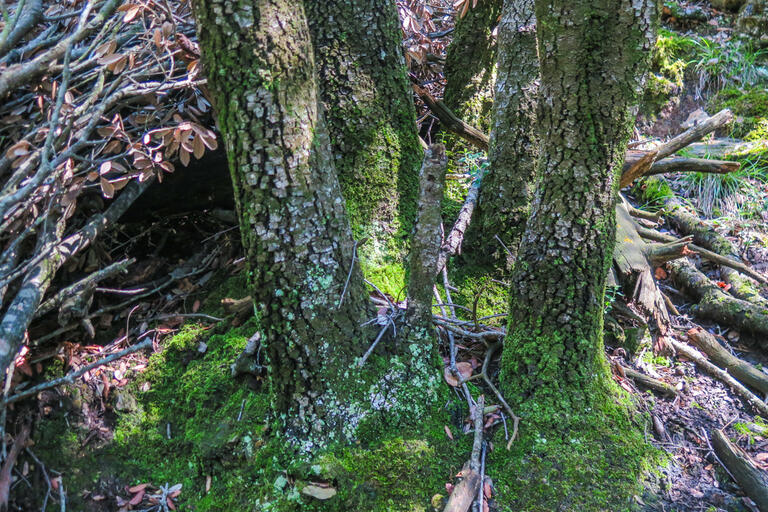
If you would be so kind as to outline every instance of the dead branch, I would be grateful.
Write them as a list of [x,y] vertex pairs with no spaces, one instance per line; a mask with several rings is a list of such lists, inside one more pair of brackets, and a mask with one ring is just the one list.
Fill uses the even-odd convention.
[[[652,171],[654,164],[662,160],[728,123],[734,118],[730,110],[725,109],[681,134],[657,148],[652,150],[629,150],[626,155],[619,187],[624,188],[640,177],[649,174],[660,174]],[[666,169],[667,164],[661,164],[656,170]]]
[[747,496],[755,502],[761,511],[768,510],[768,479],[765,472],[757,467],[741,449],[733,444],[721,430],[712,430],[711,436],[712,446],[718,459],[725,469],[736,481]]
[[728,386],[745,400],[756,411],[765,418],[768,413],[768,405],[750,391],[726,371],[719,368],[710,362],[696,349],[673,339],[669,339],[670,344],[677,353],[694,362],[701,369],[708,374],[718,379]]
[[689,330],[687,334],[690,342],[701,350],[717,365],[730,373],[741,382],[761,392],[763,396],[768,396],[768,375],[753,366],[747,362],[736,357],[729,351],[720,344],[716,338],[701,327],[696,327]]
[[3,462],[2,469],[0,469],[0,510],[7,510],[10,490],[12,482],[12,476],[11,472],[21,451],[25,448],[31,429],[31,424],[24,424],[19,433],[14,440],[11,449],[6,458]]
[[[703,248],[690,242],[688,246],[690,250],[698,254],[703,258],[723,266],[733,269],[758,280],[763,283],[766,278],[746,265],[731,258],[723,256]],[[670,235],[659,232],[648,228],[638,227],[638,232],[643,238],[660,242],[671,243],[682,240]]]
[[726,174],[737,171],[741,165],[739,162],[718,160],[713,160],[694,158],[675,157],[654,162],[650,168],[645,174],[646,176],[679,172],[697,172],[715,174]]
[[[737,262],[739,258],[737,250],[728,239],[704,223],[691,209],[687,207],[676,197],[664,198],[665,215],[676,229],[684,235],[693,235],[695,244],[710,251],[709,257],[711,258],[713,253]],[[754,290],[754,286],[731,269],[737,270],[762,283],[768,283],[768,278],[743,264],[736,267],[729,263],[723,271],[723,281],[732,284],[735,292],[740,293],[747,291],[746,295],[738,297],[747,300],[753,300],[755,295],[760,296]],[[721,259],[718,263],[726,265]]]
[[679,287],[698,300],[697,304],[692,307],[693,314],[706,319],[710,319],[737,329],[757,335],[762,335],[763,339],[759,340],[764,348],[768,347],[768,319],[768,309],[756,305],[750,302],[736,298],[726,292],[685,259],[673,261],[668,263],[674,281]]
[[446,505],[442,512],[464,512],[468,511],[478,494],[478,489],[481,485],[480,470],[480,458],[483,436],[483,419],[484,399],[483,395],[480,395],[474,408],[472,416],[474,425],[474,440],[470,460],[458,475],[463,478],[454,488]]
[[713,132],[729,123],[733,120],[733,113],[728,109],[724,109],[677,136],[661,146],[657,156],[657,160],[661,160],[671,155],[702,138],[706,135]]
[[626,366],[622,366],[622,370],[626,376],[634,380],[638,384],[642,386],[658,392],[666,396],[676,396],[678,393],[674,387],[664,382],[646,375]]
[[489,147],[489,136],[458,118],[442,101],[434,99],[426,89],[414,84],[413,86],[414,90],[424,103],[437,117],[446,129],[458,135],[471,144],[486,152]]
[[0,407],[4,407],[10,404],[37,394],[41,391],[65,384],[71,383],[76,379],[92,369],[99,367],[121,358],[127,355],[153,346],[153,340],[147,337],[142,342],[115,353],[109,355],[93,363],[87,365],[62,377],[43,383],[8,397],[0,401]]
[[426,151],[420,174],[420,191],[417,221],[414,230],[411,244],[410,265],[411,273],[408,288],[408,309],[406,315],[407,325],[424,328],[431,326],[432,287],[438,270],[441,238],[440,228],[442,219],[440,203],[443,196],[445,168],[447,160],[443,144],[434,144]]
[[0,371],[5,371],[13,361],[24,339],[26,330],[57,270],[71,257],[90,244],[110,224],[118,219],[141,193],[148,187],[152,180],[142,182],[132,181],[104,213],[94,215],[82,230],[68,237],[60,243],[46,248],[41,248],[37,253],[43,256],[24,281],[0,322]]
[[66,49],[81,41],[97,30],[103,28],[105,22],[115,11],[119,4],[120,0],[108,0],[91,21],[86,23],[88,15],[93,7],[95,2],[91,0],[81,15],[77,30],[70,36],[62,40],[50,49],[30,61],[11,66],[0,75],[0,99],[4,99],[15,89],[29,83],[36,78],[44,74],[52,63],[64,56]]
[[478,199],[482,178],[480,174],[473,182],[468,191],[463,205],[452,228],[441,247],[437,266],[438,272],[444,268],[449,257],[461,253],[461,246],[463,239],[471,220]]
[[[17,13],[18,17],[14,26],[7,26],[0,38],[0,57],[4,56],[10,50],[43,18],[43,4],[42,0],[27,0],[23,6],[23,10]],[[21,7],[20,3],[17,8]]]

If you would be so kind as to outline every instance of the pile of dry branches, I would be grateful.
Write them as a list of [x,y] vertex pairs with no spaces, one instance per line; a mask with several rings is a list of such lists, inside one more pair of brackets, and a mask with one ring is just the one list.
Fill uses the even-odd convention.
[[[103,256],[87,258],[87,248],[105,229],[117,220],[154,179],[174,170],[174,162],[185,164],[217,146],[199,63],[189,0],[136,0],[126,3],[115,0],[70,0],[64,1],[20,0],[4,8],[0,36],[0,369],[7,368],[25,342],[27,328],[36,317],[57,307],[61,326],[81,319],[87,331],[94,331],[85,317],[97,282],[126,269],[127,262],[111,262]],[[52,282],[61,268],[86,276],[76,282]],[[51,296],[41,308],[46,292]]]

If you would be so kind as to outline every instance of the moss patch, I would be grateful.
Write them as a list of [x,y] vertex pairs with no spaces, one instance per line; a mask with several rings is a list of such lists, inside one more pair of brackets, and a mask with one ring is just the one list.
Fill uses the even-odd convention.
[[[712,112],[727,108],[731,109],[737,121],[733,125],[732,137],[744,138],[749,134],[760,128],[762,122],[768,121],[768,90],[762,87],[742,89],[735,87],[730,87],[721,91],[710,100],[708,106]],[[753,133],[753,137],[758,135]]]

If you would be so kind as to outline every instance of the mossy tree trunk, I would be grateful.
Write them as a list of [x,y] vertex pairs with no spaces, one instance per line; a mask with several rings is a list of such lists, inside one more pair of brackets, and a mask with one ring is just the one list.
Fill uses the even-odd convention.
[[444,70],[447,81],[444,94],[444,103],[461,119],[487,133],[490,128],[495,79],[496,45],[492,32],[498,21],[503,0],[478,0],[476,7],[470,7],[463,18],[457,17],[453,39],[448,48]]
[[536,96],[538,92],[539,68],[536,44],[534,0],[505,0],[498,29],[497,73],[489,156],[490,167],[482,183],[475,220],[471,226],[470,247],[479,255],[489,255],[494,261],[502,261],[508,255],[494,240],[494,236],[498,235],[506,247],[515,253],[525,227],[534,183],[537,150],[536,129]]
[[223,0],[201,0],[194,3],[204,63],[230,165],[253,298],[261,326],[262,344],[267,353],[276,411],[282,415],[287,432],[309,445],[314,434],[329,436],[342,430],[349,419],[343,407],[330,407],[335,398],[338,369],[349,367],[353,358],[364,352],[368,338],[359,326],[368,315],[367,298],[359,268],[354,268],[341,303],[341,298],[352,259],[353,241],[331,155],[327,133],[318,106],[317,82],[311,41],[303,5],[285,0],[234,2]]
[[[634,442],[642,443],[642,437],[631,428],[626,409],[616,409],[612,383],[604,355],[603,322],[605,282],[614,247],[617,186],[648,55],[654,41],[655,0],[598,0],[591,2],[573,2],[569,0],[535,0],[541,80],[538,114],[541,149],[537,164],[539,180],[511,279],[509,324],[502,357],[501,378],[503,389],[522,419],[519,449],[528,452],[525,467],[516,469],[516,474],[527,474],[517,484],[519,504],[526,510],[545,510],[544,497],[531,497],[531,483],[547,485],[560,510],[566,502],[572,510],[614,510],[605,504],[624,498],[619,490],[637,484],[638,459]],[[608,475],[620,483],[611,490]]]
[[366,268],[387,264],[386,259],[401,262],[404,253],[402,242],[411,230],[415,216],[419,168],[423,154],[418,139],[412,95],[407,79],[401,41],[401,32],[395,3],[387,0],[330,0],[306,3],[318,72],[321,96],[338,174],[355,238],[372,237],[360,250]]

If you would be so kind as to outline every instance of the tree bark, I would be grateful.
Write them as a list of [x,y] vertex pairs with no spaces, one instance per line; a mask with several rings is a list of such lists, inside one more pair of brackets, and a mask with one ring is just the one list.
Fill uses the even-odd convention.
[[536,96],[538,92],[539,66],[536,45],[534,0],[506,0],[502,8],[501,21],[498,28],[497,75],[489,157],[490,169],[483,179],[473,233],[473,245],[480,254],[489,254],[489,246],[496,248],[494,259],[499,260],[508,254],[498,245],[489,241],[497,235],[511,251],[515,252],[525,227],[533,191],[537,152],[535,128],[536,124]]
[[489,131],[495,80],[496,43],[492,33],[500,13],[502,0],[478,0],[476,7],[470,7],[463,18],[458,13],[452,43],[448,47],[444,71],[447,81],[444,94],[444,102],[458,117],[486,133]]
[[[540,149],[537,165],[537,188],[511,278],[509,325],[501,362],[501,383],[513,409],[521,416],[520,446],[537,452],[537,457],[548,458],[546,464],[530,463],[525,457],[518,474],[527,474],[515,490],[519,496],[512,508],[537,509],[610,510],[625,498],[605,489],[614,485],[583,467],[596,464],[615,475],[621,474],[626,486],[637,484],[637,461],[610,459],[598,448],[607,442],[600,432],[612,430],[611,444],[621,444],[641,459],[643,440],[630,422],[627,410],[616,405],[609,370],[604,356],[603,333],[604,292],[615,240],[615,205],[620,174],[645,69],[654,39],[655,1],[603,0],[592,2],[573,2],[566,0],[536,0],[535,7],[541,79],[538,106]],[[553,497],[533,496],[523,481],[536,486],[544,478]],[[580,464],[572,453],[578,444]],[[593,492],[594,488],[601,488],[602,497]]]
[[[423,151],[418,141],[413,104],[401,46],[401,31],[395,4],[386,0],[329,1],[306,2],[308,20],[313,42],[321,97],[338,175],[354,234],[357,240],[369,235],[386,243],[396,231],[405,236],[409,233],[415,220],[419,172]],[[363,257],[367,256],[366,248],[380,245],[371,243],[363,246]]]
[[361,273],[353,258],[353,241],[331,155],[330,144],[320,110],[312,44],[303,5],[285,0],[250,2],[230,2],[226,0],[203,0],[194,3],[204,63],[229,161],[253,297],[268,360],[270,381],[274,394],[274,405],[290,438],[295,439],[303,450],[309,451],[332,440],[346,438],[350,427],[359,420],[340,390],[339,368],[349,368],[354,358],[364,352],[368,339],[360,324],[369,314]]

